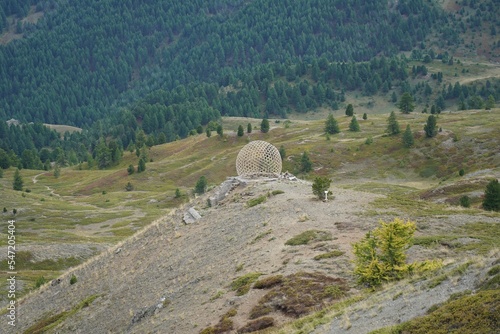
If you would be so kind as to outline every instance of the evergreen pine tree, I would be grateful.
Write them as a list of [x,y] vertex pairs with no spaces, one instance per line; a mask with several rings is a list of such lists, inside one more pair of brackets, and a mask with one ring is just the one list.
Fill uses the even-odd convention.
[[363,116],[363,120],[367,120],[368,116],[367,118],[367,113],[364,113]]
[[150,148],[155,145],[154,139],[153,135],[148,135],[150,136],[147,136],[145,144],[148,148]]
[[350,123],[349,128],[349,130],[354,132],[358,132],[360,131],[360,127],[358,122],[355,116],[353,116]]
[[490,211],[500,211],[500,185],[498,179],[493,179],[495,180],[490,181],[486,187],[484,199],[482,204],[484,209]]
[[270,127],[269,122],[267,118],[264,118],[261,123],[261,132],[263,133],[267,133],[269,131]]
[[488,110],[489,110],[495,107],[495,100],[493,96],[494,95],[489,95],[487,100],[485,104],[485,109]]
[[325,199],[325,191],[328,191],[330,187],[331,181],[329,178],[316,177],[312,185],[313,194],[315,195],[321,200]]
[[303,152],[301,159],[301,171],[305,173],[307,173],[311,171],[312,169],[312,164],[307,153],[308,152]]
[[166,137],[165,133],[161,132],[158,136],[157,138],[157,142],[159,145],[162,144],[166,143],[167,140]]
[[395,92],[393,90],[393,92],[391,96],[391,101],[394,103],[398,102],[397,101],[397,96]]
[[137,168],[137,172],[140,173],[146,170],[146,163],[144,159],[142,158],[140,159],[139,160],[138,166]]
[[238,137],[242,137],[244,134],[244,130],[242,125],[240,125],[238,126],[237,135]]
[[415,107],[413,98],[410,93],[406,92],[401,96],[401,98],[399,104],[400,105],[398,105],[401,112],[407,114],[413,111]]
[[130,175],[134,173],[135,171],[135,169],[133,165],[131,164],[130,164],[127,169],[128,175]]
[[399,124],[397,121],[396,116],[394,111],[392,111],[387,121],[388,123],[387,131],[389,134],[390,135],[395,135],[400,133],[400,129]]
[[352,104],[348,104],[348,105],[345,112],[346,116],[351,117],[354,115],[353,106]]
[[285,159],[286,155],[286,151],[284,146],[282,144],[279,149],[280,156],[282,161]]
[[374,286],[378,285],[385,281],[402,278],[410,269],[410,265],[406,264],[406,256],[405,252],[411,245],[413,234],[416,228],[415,223],[409,221],[405,222],[397,218],[393,222],[387,223],[381,221],[381,226],[372,232],[367,233],[366,237],[353,245],[355,260],[355,268],[354,273],[358,278],[360,283],[365,283]]
[[251,133],[252,131],[252,126],[249,122],[247,125],[247,133]]
[[53,175],[55,178],[59,178],[60,174],[60,168],[58,164],[56,162],[54,170]]
[[223,129],[222,125],[218,124],[220,125],[217,125],[217,130],[216,130],[218,135],[221,137],[223,136]]
[[437,124],[436,118],[434,115],[430,115],[428,118],[426,125],[424,126],[424,130],[426,134],[426,137],[431,138],[437,135],[437,127],[436,122]]
[[325,132],[328,134],[335,134],[340,132],[340,130],[337,122],[332,114],[329,114],[325,124]]
[[459,202],[462,207],[469,208],[470,206],[470,200],[469,196],[465,195],[461,197],[460,196]]
[[14,176],[13,183],[13,190],[20,191],[24,190],[23,189],[23,185],[24,183],[21,175],[19,169],[16,169]]
[[195,193],[197,194],[201,194],[205,193],[207,185],[207,181],[205,176],[201,176],[197,182],[195,186]]
[[403,143],[406,148],[409,148],[413,146],[414,144],[414,136],[412,132],[409,124],[408,124],[404,133],[403,134]]

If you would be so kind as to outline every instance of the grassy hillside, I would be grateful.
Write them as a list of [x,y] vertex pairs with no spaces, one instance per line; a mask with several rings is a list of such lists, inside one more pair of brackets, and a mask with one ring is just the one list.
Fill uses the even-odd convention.
[[[277,147],[283,146],[287,152],[282,168],[307,180],[317,176],[329,176],[336,186],[389,196],[375,201],[376,208],[408,217],[424,217],[454,211],[481,212],[481,203],[485,185],[491,177],[498,177],[500,162],[498,153],[500,125],[498,119],[499,109],[441,113],[436,124],[441,130],[435,138],[425,138],[423,128],[428,115],[414,112],[408,115],[396,114],[401,128],[409,124],[414,132],[415,146],[408,149],[403,147],[401,135],[389,136],[385,133],[388,114],[369,114],[366,121],[358,114],[361,132],[348,131],[349,117],[336,115],[341,132],[327,139],[324,133],[325,114],[316,114],[316,120],[271,120],[271,131],[263,135],[259,130],[261,120],[244,118],[224,118],[224,137],[214,134],[209,138],[202,134],[167,144],[152,147],[148,154],[150,159],[145,172],[127,175],[126,167],[137,162],[135,153],[126,152],[120,165],[108,170],[80,170],[75,167],[62,169],[59,178],[54,177],[53,172],[22,170],[25,192],[12,191],[13,169],[6,170],[0,182],[4,212],[2,226],[10,219],[17,221],[17,241],[22,251],[20,273],[22,294],[34,288],[36,279],[42,276],[47,280],[58,276],[61,272],[129,236],[191,198],[195,183],[202,176],[206,176],[210,189],[236,173],[235,164],[237,153],[247,142],[258,139],[269,141]],[[313,164],[313,171],[307,175],[300,172],[300,156],[307,151]],[[439,235],[419,241],[424,245],[432,240],[450,241],[459,238],[459,234]],[[247,122],[252,124],[253,132],[237,138],[236,129],[241,124],[246,128]],[[464,209],[459,206],[459,197],[469,195],[472,205],[470,209]],[[7,240],[4,229],[0,242],[4,246]],[[133,191],[124,190],[129,181],[134,187]],[[176,189],[181,191],[181,198],[174,197]],[[465,170],[465,176],[459,176],[459,169]],[[66,249],[50,246],[64,244]]]

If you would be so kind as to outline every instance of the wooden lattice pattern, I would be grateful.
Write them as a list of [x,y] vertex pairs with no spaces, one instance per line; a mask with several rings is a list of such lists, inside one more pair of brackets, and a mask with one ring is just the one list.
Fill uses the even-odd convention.
[[280,153],[277,148],[268,142],[257,140],[258,141],[253,141],[243,147],[238,154],[236,161],[236,168],[239,176],[247,176],[259,174],[281,174],[282,164]]

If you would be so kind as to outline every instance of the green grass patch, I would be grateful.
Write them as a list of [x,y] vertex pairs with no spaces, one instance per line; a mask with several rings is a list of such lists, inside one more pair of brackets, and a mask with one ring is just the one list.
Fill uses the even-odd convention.
[[281,194],[284,194],[284,191],[280,190],[273,190],[271,193],[273,196]]
[[27,329],[22,333],[26,334],[35,334],[44,333],[55,327],[64,321],[64,320],[73,315],[83,308],[88,307],[94,300],[101,295],[92,295],[84,300],[74,307],[69,311],[65,311],[54,315],[48,315],[47,317],[42,319]]
[[330,232],[317,230],[308,230],[290,239],[285,242],[285,245],[293,246],[304,245],[308,244],[311,242],[323,241],[332,240],[332,235]]
[[334,250],[329,252],[321,254],[320,254],[314,257],[314,260],[318,261],[324,259],[332,258],[341,256],[346,253],[345,252],[338,250]]
[[210,296],[210,301],[213,301],[223,296],[224,295],[224,291],[219,290],[216,294],[211,297]]
[[495,266],[491,268],[488,272],[488,276],[486,280],[482,282],[479,288],[482,290],[491,290],[500,289],[500,265],[495,265]]
[[398,197],[407,195],[412,193],[417,189],[412,187],[402,185],[398,185],[385,183],[371,182],[356,184],[355,183],[347,185],[342,185],[342,188],[373,193],[378,194],[386,195],[390,194]]
[[472,262],[467,262],[458,266],[451,271],[450,270],[450,275],[453,276],[462,276],[472,264]]
[[429,166],[425,166],[419,173],[420,176],[426,178],[433,176],[437,174],[439,170],[438,166],[434,165],[427,165]]
[[425,247],[432,247],[442,243],[442,242],[446,241],[450,241],[452,239],[448,236],[418,236],[413,238],[413,245],[417,245]]
[[266,201],[267,197],[266,195],[262,195],[256,198],[251,199],[248,201],[247,202],[247,207],[249,208],[260,204]]
[[493,276],[498,275],[500,272],[500,265],[495,265],[495,266],[491,268],[488,272],[488,275]]
[[464,224],[463,226],[451,227],[450,231],[450,235],[420,236],[413,238],[413,244],[431,248],[440,245],[452,248],[457,251],[472,251],[479,255],[483,255],[498,247],[498,240],[500,240],[500,224],[479,222],[478,222]]
[[448,276],[446,274],[442,274],[432,279],[430,283],[426,286],[430,289],[432,289],[438,286],[443,282],[448,279]]
[[111,230],[114,236],[123,237],[127,237],[133,235],[136,231],[133,230],[129,228],[122,228],[118,229]]
[[272,229],[269,230],[261,233],[259,235],[254,238],[250,244],[253,244],[270,234],[272,233]]
[[[16,270],[38,270],[57,271],[66,269],[80,264],[83,260],[74,257],[64,258],[60,258],[56,260],[48,259],[36,262],[32,262],[32,256],[31,252],[23,251],[18,251],[16,254]],[[0,265],[3,268],[7,268],[7,259],[0,261]]]
[[253,272],[255,273],[249,273],[245,275],[239,277],[234,280],[230,285],[230,287],[232,291],[236,291],[236,295],[240,296],[244,295],[249,291],[251,286],[262,274],[257,272]]
[[416,200],[408,198],[404,196],[397,196],[390,194],[383,198],[376,198],[371,204],[376,208],[390,210],[394,212],[399,212],[398,216],[405,214],[410,216],[421,217],[440,215],[447,215],[456,214],[456,209],[443,205],[421,200]]

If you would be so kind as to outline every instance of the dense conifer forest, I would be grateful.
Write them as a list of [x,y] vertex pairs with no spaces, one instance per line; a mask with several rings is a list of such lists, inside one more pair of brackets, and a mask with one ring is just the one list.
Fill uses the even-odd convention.
[[[438,61],[453,67],[457,63],[452,54],[458,47],[475,49],[474,41],[463,41],[460,35],[466,32],[489,34],[493,53],[498,53],[500,42],[497,37],[499,10],[498,1],[461,0],[456,2],[461,9],[451,16],[432,1],[420,0],[381,1],[337,0],[253,0],[207,0],[173,1],[89,0],[84,3],[64,0],[6,0],[0,6],[0,28],[16,37],[0,46],[0,163],[2,167],[50,168],[50,161],[62,165],[74,165],[87,161],[86,168],[105,168],[117,162],[122,151],[172,141],[214,126],[221,116],[233,116],[286,118],[291,112],[306,113],[323,107],[334,109],[345,108],[345,93],[352,92],[366,96],[387,95],[395,104],[403,93],[410,93],[419,105],[429,106],[429,112],[436,113],[452,105],[460,109],[482,108],[500,100],[500,82],[495,80],[467,85],[440,85],[444,73],[429,73],[428,65]],[[59,134],[44,127],[42,123],[71,125],[83,128],[82,132]],[[20,121],[20,125],[7,125],[6,121],[13,118]]]

